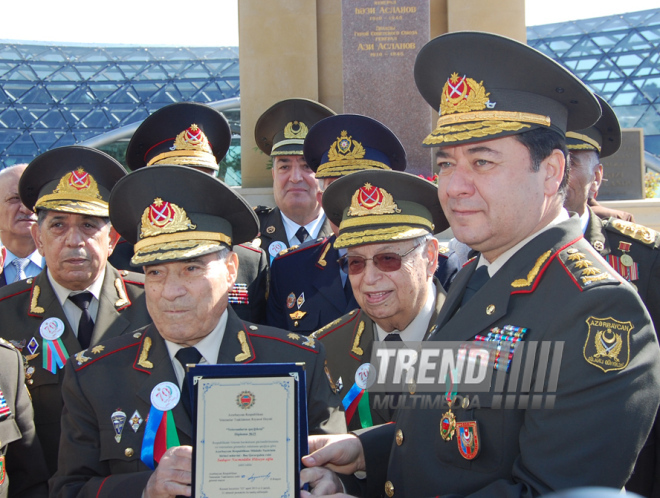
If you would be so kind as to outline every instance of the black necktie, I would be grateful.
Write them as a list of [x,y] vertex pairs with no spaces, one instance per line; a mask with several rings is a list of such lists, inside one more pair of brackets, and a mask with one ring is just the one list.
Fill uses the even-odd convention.
[[486,266],[481,266],[476,270],[470,278],[467,284],[466,289],[462,298],[461,307],[465,305],[468,300],[473,297],[476,292],[489,280],[488,270]]
[[195,347],[187,347],[179,350],[175,355],[176,359],[180,362],[184,369],[185,375],[182,386],[181,395],[181,399],[184,407],[192,421],[192,412],[191,407],[192,403],[191,394],[188,384],[186,364],[198,364],[203,357]]
[[384,340],[387,341],[402,341],[401,337],[399,332],[390,332],[392,333],[387,333],[387,334]]
[[305,240],[309,237],[309,233],[308,232],[304,226],[301,226],[297,231],[295,235],[301,244],[305,242]]
[[78,294],[69,296],[69,298],[74,304],[80,308],[82,312],[78,327],[78,340],[82,348],[86,349],[90,346],[94,325],[94,323],[89,312],[89,306],[93,297],[90,292],[83,292]]

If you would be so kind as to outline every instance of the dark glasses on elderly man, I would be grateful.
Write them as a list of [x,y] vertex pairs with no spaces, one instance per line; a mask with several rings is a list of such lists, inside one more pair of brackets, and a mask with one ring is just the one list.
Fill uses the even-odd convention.
[[391,272],[399,270],[401,266],[403,258],[410,254],[422,244],[417,244],[403,254],[391,253],[383,253],[375,255],[373,258],[365,258],[361,256],[353,255],[346,255],[338,259],[338,263],[343,271],[349,275],[356,275],[362,273],[366,266],[367,261],[372,260],[376,268],[383,272]]

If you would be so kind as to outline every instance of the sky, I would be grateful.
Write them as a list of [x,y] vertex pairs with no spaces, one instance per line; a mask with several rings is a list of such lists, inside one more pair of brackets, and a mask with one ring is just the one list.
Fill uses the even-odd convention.
[[[113,44],[165,46],[238,46],[238,0],[198,0],[194,2],[175,2],[171,0],[117,0],[81,2],[77,0],[29,0],[29,10],[23,13],[20,22],[4,22],[0,28],[0,40]],[[526,24],[529,26],[589,18],[658,8],[658,0],[628,0],[624,2],[599,0],[526,0]],[[189,20],[182,23],[184,17]]]

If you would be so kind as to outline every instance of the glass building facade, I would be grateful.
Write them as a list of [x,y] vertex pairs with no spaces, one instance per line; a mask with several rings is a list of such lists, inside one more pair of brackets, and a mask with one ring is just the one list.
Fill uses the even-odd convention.
[[[153,111],[172,102],[187,101],[214,103],[240,96],[238,48],[187,48],[69,45],[56,46],[0,41],[0,167],[29,161],[37,155],[52,148],[80,143],[102,134],[138,123]],[[613,106],[624,128],[644,128],[646,152],[660,158],[660,9],[532,27],[527,29],[528,43],[567,67]],[[222,175],[229,184],[240,185],[240,145],[237,137],[222,170]],[[126,144],[125,140],[98,146],[123,162]],[[225,111],[236,137],[240,136],[240,113],[238,107],[234,110]]]

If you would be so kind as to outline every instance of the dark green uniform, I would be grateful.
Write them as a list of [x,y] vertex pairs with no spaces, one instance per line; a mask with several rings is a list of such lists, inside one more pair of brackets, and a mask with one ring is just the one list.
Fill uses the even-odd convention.
[[[81,351],[81,347],[68,321],[44,270],[37,277],[5,286],[0,291],[0,315],[2,319],[0,334],[21,349],[24,356],[29,359],[26,368],[27,384],[31,394],[34,408],[36,429],[46,457],[46,461],[51,474],[55,472],[60,434],[60,419],[62,408],[61,384],[65,374],[61,368],[54,374],[43,368],[43,350],[40,326],[47,318],[56,317],[64,323],[65,329],[61,339],[70,357]],[[101,341],[141,327],[150,322],[144,299],[144,276],[126,271],[119,272],[107,264],[91,344],[95,345]],[[33,337],[38,345],[34,353],[29,352],[28,346]]]

